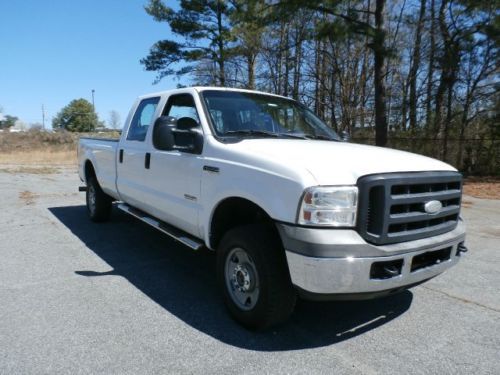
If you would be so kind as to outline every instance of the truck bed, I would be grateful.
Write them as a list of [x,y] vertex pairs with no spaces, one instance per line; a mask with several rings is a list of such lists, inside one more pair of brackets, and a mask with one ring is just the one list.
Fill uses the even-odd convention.
[[109,195],[116,198],[119,196],[116,187],[116,154],[119,140],[112,138],[86,137],[81,137],[78,146],[79,172],[80,177],[84,182],[85,178],[85,161],[87,160],[91,161],[100,185],[105,192]]

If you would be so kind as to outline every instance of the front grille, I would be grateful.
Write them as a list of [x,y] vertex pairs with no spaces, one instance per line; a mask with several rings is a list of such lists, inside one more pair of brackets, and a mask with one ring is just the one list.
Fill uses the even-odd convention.
[[[456,227],[458,220],[460,208],[462,184],[462,175],[456,172],[417,172],[413,173],[397,173],[370,175],[358,179],[359,201],[358,232],[367,241],[378,245],[395,243],[419,239],[432,236],[450,231]],[[426,212],[424,207],[426,203],[431,201],[440,201],[442,206],[440,211],[432,214]]]

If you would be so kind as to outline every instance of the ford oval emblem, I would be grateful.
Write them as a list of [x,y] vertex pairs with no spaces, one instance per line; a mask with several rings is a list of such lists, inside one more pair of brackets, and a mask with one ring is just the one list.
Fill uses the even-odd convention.
[[437,200],[433,200],[426,203],[425,202],[424,208],[425,212],[429,214],[436,214],[440,212],[442,208],[442,204],[441,202]]

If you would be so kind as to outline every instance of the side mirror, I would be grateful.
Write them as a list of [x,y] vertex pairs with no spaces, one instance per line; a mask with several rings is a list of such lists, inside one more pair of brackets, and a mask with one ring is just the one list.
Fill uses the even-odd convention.
[[184,152],[197,154],[201,154],[203,147],[203,134],[197,129],[198,125],[195,120],[188,118],[182,118],[177,121],[174,117],[166,116],[161,116],[155,121],[152,135],[153,141],[153,145],[156,149],[164,151],[178,150]]
[[341,131],[340,133],[340,137],[341,141],[345,142],[349,142],[351,138],[348,132],[346,131]]
[[175,140],[173,132],[177,122],[174,117],[166,116],[161,116],[155,121],[153,131],[152,137],[153,145],[156,149],[164,151],[169,151],[174,149],[175,145]]

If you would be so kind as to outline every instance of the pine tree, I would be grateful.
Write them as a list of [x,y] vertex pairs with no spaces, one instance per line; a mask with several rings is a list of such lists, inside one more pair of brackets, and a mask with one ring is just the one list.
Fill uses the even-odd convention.
[[176,11],[168,6],[161,0],[150,0],[145,9],[147,13],[153,17],[155,21],[167,23],[173,33],[183,41],[168,39],[157,41],[151,48],[148,56],[140,61],[148,71],[157,71],[156,83],[166,76],[180,76],[194,72],[199,63],[210,62],[216,65],[215,74],[212,84],[222,86],[226,85],[226,72],[225,65],[231,53],[230,45],[234,40],[229,27],[229,18],[233,9],[226,0],[180,0],[180,9]]

